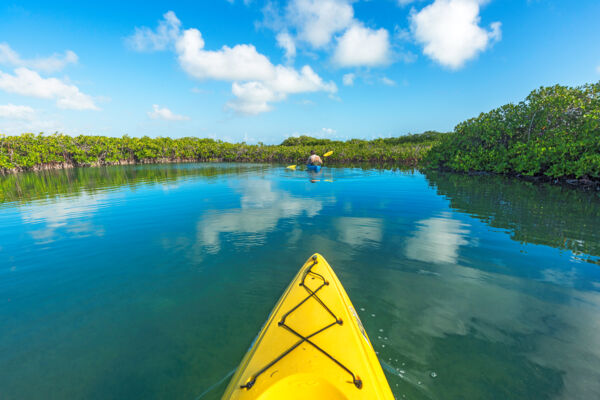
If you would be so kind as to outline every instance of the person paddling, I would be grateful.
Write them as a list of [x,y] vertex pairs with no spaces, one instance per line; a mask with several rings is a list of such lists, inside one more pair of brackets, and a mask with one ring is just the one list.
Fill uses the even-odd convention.
[[314,150],[311,150],[310,155],[307,161],[307,165],[311,165],[320,166],[322,165],[322,159],[318,156]]

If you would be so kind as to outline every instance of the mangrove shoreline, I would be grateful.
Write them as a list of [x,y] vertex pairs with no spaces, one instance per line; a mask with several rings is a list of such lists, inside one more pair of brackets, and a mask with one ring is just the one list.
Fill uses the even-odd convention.
[[91,136],[82,135],[74,137],[61,134],[44,135],[27,133],[15,136],[0,135],[0,174],[93,166],[198,162],[228,162],[278,164],[304,164],[312,149],[321,155],[333,150],[333,156],[327,158],[326,165],[345,166],[355,164],[383,165],[387,167],[435,169],[472,174],[498,174],[530,181],[586,187],[600,187],[600,82],[577,87],[555,86],[543,87],[533,91],[519,104],[507,104],[458,124],[452,133],[442,133],[433,131],[396,137],[369,140],[355,139],[340,141],[303,136],[287,138],[279,145],[231,143],[211,139],[190,137],[175,139],[164,137],[150,138]]
[[304,164],[311,150],[315,150],[319,155],[333,150],[333,156],[326,159],[327,165],[345,165],[353,163],[367,163],[390,164],[406,167],[416,167],[442,134],[435,132],[427,132],[422,134],[405,136],[397,138],[374,139],[369,141],[355,139],[343,142],[306,137],[290,138],[278,145],[231,143],[193,137],[176,139],[166,138],[133,138],[126,136],[120,138],[100,136],[86,136],[82,135],[74,137],[60,134],[46,135],[23,134],[18,136],[0,136],[0,173],[4,174],[18,172],[93,166],[124,165],[161,163],[200,162],[240,162],[294,164]]
[[[600,191],[600,179],[576,178],[565,177],[553,178],[546,176],[530,176],[521,174],[499,173],[484,171],[474,171],[464,172],[443,168],[432,168],[413,163],[385,163],[369,162],[335,163],[327,162],[327,166],[340,167],[350,167],[384,169],[419,170],[420,172],[435,171],[468,176],[502,176],[536,184],[548,184],[588,190],[595,190]],[[218,159],[199,160],[195,159],[171,159],[163,158],[161,159],[127,160],[121,160],[114,162],[103,161],[80,165],[71,162],[40,164],[27,169],[21,168],[4,169],[0,170],[0,176],[14,175],[26,172],[39,172],[81,168],[93,168],[117,166],[124,166],[197,163],[232,164],[236,163],[247,164],[257,164],[253,161],[225,161]],[[264,162],[258,164],[268,166],[276,164]]]

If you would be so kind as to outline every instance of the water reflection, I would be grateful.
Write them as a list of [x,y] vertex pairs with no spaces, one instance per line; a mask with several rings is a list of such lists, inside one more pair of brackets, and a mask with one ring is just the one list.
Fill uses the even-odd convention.
[[457,220],[452,219],[450,213],[444,212],[439,216],[417,221],[417,229],[413,235],[406,241],[405,254],[410,259],[433,263],[456,263],[458,258],[458,253],[459,247],[470,243],[466,238],[469,234],[468,225]]
[[52,242],[62,235],[66,235],[71,238],[81,238],[91,235],[102,236],[104,232],[103,228],[99,226],[95,226],[92,222],[93,215],[105,200],[105,196],[82,193],[76,197],[70,197],[62,198],[49,202],[36,202],[26,205],[20,207],[22,221],[34,228],[29,230],[29,234],[40,244]]
[[252,180],[241,182],[236,189],[241,193],[240,203],[241,208],[232,210],[221,210],[209,211],[201,217],[197,224],[199,241],[205,248],[207,253],[214,254],[221,250],[221,234],[234,234],[228,239],[231,244],[238,246],[252,246],[264,243],[267,233],[272,231],[281,219],[288,219],[304,214],[309,218],[316,216],[323,207],[323,201],[311,198],[301,198],[293,196],[288,192],[273,188],[273,182],[266,180]]
[[491,226],[508,230],[513,240],[526,243],[541,244],[572,251],[575,256],[582,256],[585,261],[598,262],[598,260],[585,255],[600,256],[600,192],[588,192],[571,188],[544,184],[536,184],[494,175],[484,176],[474,176],[428,171],[426,176],[431,185],[436,188],[438,193],[449,199],[452,208],[469,214],[480,219]]
[[[591,399],[600,393],[599,374],[596,367],[600,365],[600,337],[597,333],[600,328],[600,293],[578,291],[567,288],[557,287],[459,266],[439,265],[436,276],[389,270],[376,277],[370,284],[381,287],[380,310],[376,318],[367,318],[373,307],[365,311],[367,330],[371,332],[381,329],[387,336],[386,340],[372,338],[383,359],[396,368],[404,370],[406,379],[398,380],[404,393],[410,393],[419,398],[490,398],[491,393],[500,398],[526,398],[525,393],[535,393],[534,398],[571,399]],[[436,371],[435,381],[430,376],[430,371]]]
[[13,202],[28,202],[32,200],[50,198],[67,194],[78,195],[84,192],[88,193],[101,192],[125,186],[132,188],[142,185],[159,184],[166,190],[177,188],[176,181],[188,178],[200,178],[211,180],[229,175],[243,175],[251,173],[260,173],[269,169],[269,165],[253,164],[227,164],[197,163],[189,164],[143,165],[79,168],[30,172],[0,176],[0,206]]
[[376,246],[382,241],[383,235],[383,221],[377,218],[355,217],[340,217],[336,219],[335,224],[338,234],[338,240],[353,247],[372,246]]

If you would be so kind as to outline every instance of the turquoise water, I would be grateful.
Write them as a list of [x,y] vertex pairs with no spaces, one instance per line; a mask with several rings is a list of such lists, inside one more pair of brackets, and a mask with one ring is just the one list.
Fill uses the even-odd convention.
[[[596,193],[494,177],[360,169],[324,169],[318,176],[266,165],[183,164],[81,169],[0,177],[0,399],[61,398],[195,399],[236,367],[279,296],[304,261],[314,252],[321,252],[333,267],[350,295],[380,358],[397,399],[600,399],[600,196]],[[222,382],[201,398],[219,398],[226,384]]]

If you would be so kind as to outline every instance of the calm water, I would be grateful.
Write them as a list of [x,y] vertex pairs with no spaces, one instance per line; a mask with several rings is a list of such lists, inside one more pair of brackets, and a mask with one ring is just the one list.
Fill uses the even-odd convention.
[[[0,177],[0,399],[66,398],[194,399],[236,367],[275,303],[302,263],[314,252],[321,252],[333,266],[356,306],[381,360],[396,398],[419,399],[600,399],[600,195],[561,187],[539,186],[502,178],[353,169],[326,169],[311,183],[306,172],[256,165],[194,165],[95,168]],[[224,389],[224,382],[202,398],[218,398]]]

